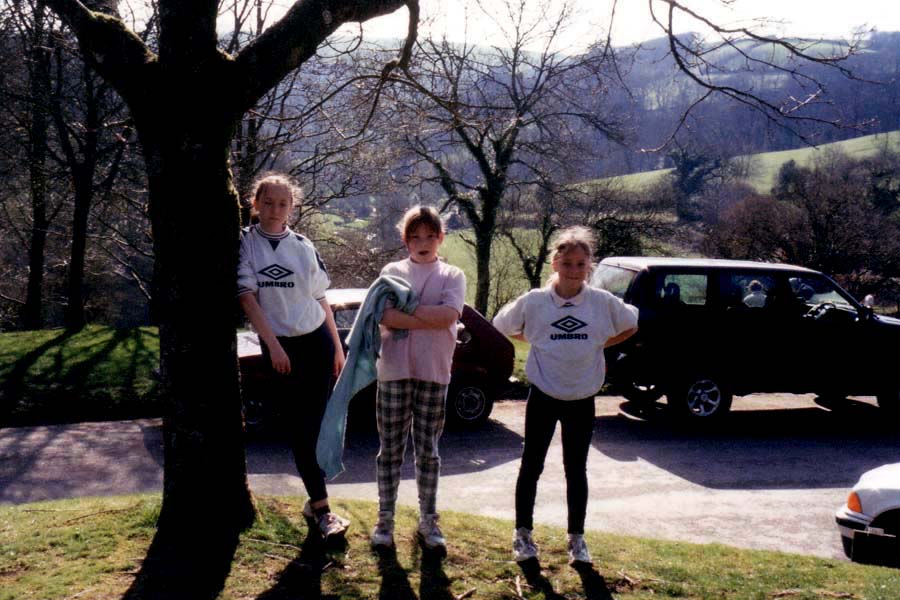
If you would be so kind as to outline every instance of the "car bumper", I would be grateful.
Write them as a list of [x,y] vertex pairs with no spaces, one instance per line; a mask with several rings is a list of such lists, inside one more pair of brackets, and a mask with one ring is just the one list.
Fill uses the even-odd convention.
[[865,531],[871,523],[872,519],[864,514],[853,511],[844,506],[836,511],[835,518],[837,525],[842,537],[844,537],[852,539],[855,531]]

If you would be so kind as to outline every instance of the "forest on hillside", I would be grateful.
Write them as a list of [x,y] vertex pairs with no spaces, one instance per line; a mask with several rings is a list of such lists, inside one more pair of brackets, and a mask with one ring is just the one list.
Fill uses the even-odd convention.
[[[596,229],[602,253],[691,253],[798,262],[839,276],[854,291],[896,302],[900,248],[895,248],[898,199],[898,165],[891,147],[865,162],[832,155],[815,165],[787,167],[770,196],[741,185],[753,163],[738,157],[900,129],[900,33],[871,33],[850,42],[789,40],[789,46],[734,38],[710,51],[691,35],[680,36],[682,56],[696,61],[687,68],[704,74],[705,87],[685,75],[664,38],[633,48],[613,48],[600,41],[582,55],[534,49],[531,36],[555,36],[552,22],[538,23],[498,49],[420,37],[403,72],[384,73],[398,46],[355,39],[330,41],[247,112],[234,132],[230,160],[234,185],[244,202],[254,179],[267,170],[283,170],[299,180],[306,194],[294,225],[312,236],[332,270],[335,285],[365,285],[400,246],[393,226],[399,213],[415,201],[437,204],[475,257],[470,286],[478,285],[478,303],[487,313],[518,290],[503,284],[504,273],[531,286],[543,280],[549,237],[562,226],[578,222]],[[89,321],[131,326],[153,322],[154,248],[146,167],[132,114],[115,90],[84,59],[73,34],[42,2],[13,2],[0,0],[0,174],[0,330],[64,325],[76,328]],[[221,8],[233,26],[219,36],[219,51],[232,54],[251,44],[268,23],[260,2],[235,2]],[[626,190],[605,177],[669,167],[673,173],[656,186]],[[767,244],[742,242],[741,234],[763,216],[773,224]],[[157,23],[123,15],[150,47],[157,43]],[[710,85],[747,91],[752,102],[710,92]],[[827,56],[848,53],[837,69],[830,61],[804,60],[803,55]]]

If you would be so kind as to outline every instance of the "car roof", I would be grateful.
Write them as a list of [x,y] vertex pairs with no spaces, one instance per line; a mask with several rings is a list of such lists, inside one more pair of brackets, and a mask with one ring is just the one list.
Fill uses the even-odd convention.
[[769,263],[756,261],[702,258],[624,256],[605,257],[600,264],[609,265],[638,270],[645,270],[656,267],[682,267],[722,269],[731,268],[803,272],[812,274],[820,272],[804,267],[780,263]]
[[350,304],[361,304],[364,300],[368,290],[365,288],[338,288],[326,290],[326,298],[331,306],[340,306]]

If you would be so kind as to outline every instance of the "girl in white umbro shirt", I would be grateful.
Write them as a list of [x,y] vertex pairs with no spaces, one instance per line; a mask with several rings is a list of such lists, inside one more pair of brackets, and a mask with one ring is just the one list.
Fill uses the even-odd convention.
[[311,242],[288,227],[287,222],[293,209],[295,196],[300,196],[300,188],[284,175],[270,174],[256,183],[252,202],[259,221],[242,232],[238,270],[238,300],[260,339],[263,359],[270,371],[273,398],[267,399],[280,405],[282,419],[291,426],[291,444],[296,466],[309,496],[303,510],[304,516],[315,521],[324,538],[343,536],[349,524],[348,520],[331,512],[323,473],[316,460],[316,447],[320,426],[333,381],[343,367],[345,360],[331,309],[324,295],[330,281],[323,263]]
[[593,242],[590,230],[583,227],[573,227],[560,232],[553,244],[552,266],[554,273],[547,287],[529,291],[501,309],[494,318],[495,328],[508,335],[529,342],[531,346],[526,364],[526,373],[531,384],[526,410],[524,447],[516,488],[516,527],[513,540],[513,553],[517,562],[537,558],[538,550],[532,538],[534,504],[538,480],[558,421],[562,429],[563,459],[567,484],[568,524],[568,547],[570,562],[591,563],[591,558],[583,538],[588,493],[586,464],[594,423],[594,396],[602,386],[605,369],[603,349],[623,341],[637,331],[638,310],[608,292],[588,286],[586,281],[591,269]]

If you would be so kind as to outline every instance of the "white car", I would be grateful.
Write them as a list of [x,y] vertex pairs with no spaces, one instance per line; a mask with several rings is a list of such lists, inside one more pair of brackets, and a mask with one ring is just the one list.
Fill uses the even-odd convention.
[[864,473],[848,495],[847,503],[834,514],[841,535],[844,550],[848,557],[859,562],[875,562],[881,564],[900,565],[900,462],[881,466]]

